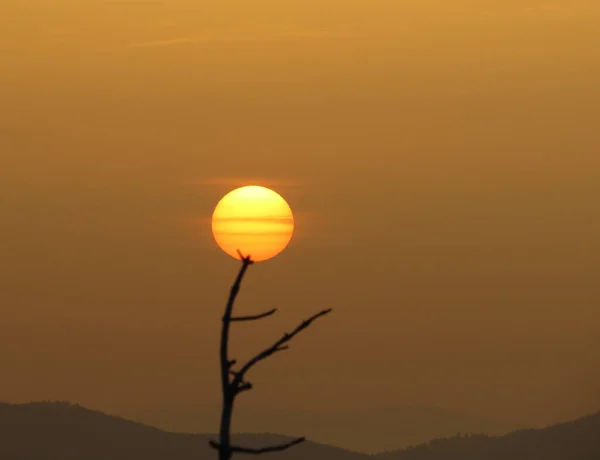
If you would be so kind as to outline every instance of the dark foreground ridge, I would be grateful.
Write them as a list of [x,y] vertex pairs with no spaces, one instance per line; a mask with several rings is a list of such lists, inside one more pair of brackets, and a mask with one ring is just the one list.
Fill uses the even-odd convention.
[[[215,460],[216,452],[209,447],[209,440],[217,439],[217,435],[171,433],[118,417],[108,415],[65,402],[42,402],[26,404],[12,404],[0,403],[0,460],[195,460]],[[303,459],[354,460],[370,459],[368,455],[356,453],[312,442],[306,442],[286,452],[268,454],[269,460],[299,460]],[[293,438],[269,434],[241,434],[232,436],[235,441],[253,448],[264,444],[281,443]],[[233,458],[242,458],[242,453]]]
[[576,420],[540,429],[529,429],[519,430],[503,436],[489,436],[481,434],[473,435],[460,435],[450,438],[436,439],[424,444],[394,452],[387,452],[376,455],[376,460],[600,460],[600,412]]
[[[170,433],[135,422],[64,402],[42,402],[26,404],[12,404],[0,403],[0,460],[214,460],[217,456],[207,443],[216,435]],[[583,418],[542,429],[520,430],[504,436],[471,435],[440,439],[412,448],[370,456],[308,441],[288,451],[267,454],[269,460],[506,460],[600,460],[600,412]],[[242,434],[233,437],[235,441],[253,447],[271,443],[286,442],[293,438],[270,434]],[[239,453],[235,458],[255,458]]]

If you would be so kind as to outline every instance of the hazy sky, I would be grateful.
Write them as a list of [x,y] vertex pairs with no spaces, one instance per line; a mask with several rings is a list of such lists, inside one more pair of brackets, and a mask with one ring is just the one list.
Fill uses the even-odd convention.
[[400,403],[432,405],[523,423],[542,424],[600,409],[600,5],[597,0],[369,0],[235,1],[1,0],[0,13],[0,400],[66,399],[113,412],[146,407],[218,403],[217,349],[221,310],[238,265],[215,246],[207,220],[218,200],[234,186],[251,183],[271,186],[287,199],[296,215],[297,231],[288,250],[274,260],[251,267],[237,310],[252,313],[278,306],[280,313],[264,322],[234,327],[233,354],[242,360],[323,306],[337,310],[297,338],[291,350],[257,367],[251,377],[257,389],[244,398],[250,404],[293,409],[303,407],[366,407]]

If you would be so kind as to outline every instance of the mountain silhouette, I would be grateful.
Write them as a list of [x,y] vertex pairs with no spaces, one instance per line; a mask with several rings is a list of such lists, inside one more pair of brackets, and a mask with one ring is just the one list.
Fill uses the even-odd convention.
[[[65,402],[41,402],[25,404],[14,404],[0,403],[0,459],[5,460],[190,460],[214,460],[217,454],[208,446],[208,441],[217,436],[205,434],[183,434],[166,432],[155,428]],[[285,452],[268,454],[270,460],[328,459],[333,460],[367,460],[370,456],[308,441]],[[234,442],[252,447],[284,442],[290,438],[272,434],[241,434],[233,436]]]
[[[217,437],[211,434],[185,434],[169,432],[65,402],[40,402],[25,404],[0,403],[0,460],[215,460],[216,454],[208,445],[208,441]],[[287,451],[267,454],[268,460],[527,460],[600,460],[600,413],[546,428],[521,430],[502,436],[474,435],[457,435],[453,437],[436,439],[425,444],[397,451],[368,455],[308,441]],[[234,442],[252,447],[284,442],[290,438],[274,434],[239,434],[234,436]]]
[[516,431],[507,435],[494,437],[481,434],[473,435],[457,435],[451,438],[442,438],[433,440],[428,443],[395,452],[386,452],[375,456],[375,460],[596,460],[600,459],[600,412],[575,420],[540,429],[528,429]]
[[[293,437],[300,434],[316,442],[342,447],[355,452],[374,453],[416,445],[437,438],[452,436],[459,432],[469,432],[484,433],[491,435],[502,435],[524,427],[513,423],[491,420],[445,409],[425,406],[391,405],[387,407],[379,407],[351,410],[277,410],[265,408],[247,407],[239,408],[234,417],[234,430],[244,432],[275,432]],[[220,406],[202,406],[194,408],[149,409],[121,414],[127,418],[139,421],[168,431],[183,432],[212,432],[219,422]]]

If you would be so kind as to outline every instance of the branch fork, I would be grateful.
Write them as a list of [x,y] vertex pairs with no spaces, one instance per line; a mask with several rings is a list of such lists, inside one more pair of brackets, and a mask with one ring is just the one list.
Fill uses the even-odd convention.
[[232,287],[222,320],[221,342],[220,347],[221,378],[223,401],[219,438],[219,442],[210,441],[210,446],[219,451],[219,460],[230,460],[233,453],[260,454],[285,450],[305,441],[304,436],[286,443],[259,448],[249,448],[232,445],[230,441],[231,422],[235,398],[241,393],[252,389],[253,385],[245,380],[246,373],[258,363],[278,352],[289,349],[287,344],[299,333],[308,327],[317,319],[330,313],[333,309],[324,309],[301,323],[290,333],[286,333],[271,346],[258,353],[237,370],[231,369],[237,362],[228,358],[228,347],[230,326],[232,322],[239,322],[259,320],[273,315],[278,309],[273,309],[257,315],[241,316],[236,317],[232,315],[234,303],[240,289],[241,283],[248,267],[254,263],[250,256],[245,256],[238,250],[238,254],[242,262],[242,266]]

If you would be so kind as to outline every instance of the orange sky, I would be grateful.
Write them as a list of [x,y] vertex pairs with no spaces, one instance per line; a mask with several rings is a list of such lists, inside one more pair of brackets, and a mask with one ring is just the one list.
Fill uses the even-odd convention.
[[277,317],[236,329],[233,346],[243,358],[325,305],[337,310],[297,340],[288,356],[274,358],[255,371],[251,404],[284,407],[359,407],[403,403],[434,405],[524,423],[542,424],[600,408],[600,209],[600,6],[596,0],[528,1],[331,1],[233,1],[3,0],[0,9],[0,316],[1,400],[67,399],[105,410],[208,403],[218,400],[217,355],[219,317],[238,264],[215,247],[207,220],[218,200],[232,188],[250,181],[273,187],[289,201],[298,225],[290,247],[276,259],[251,267],[238,307],[248,313],[279,307]]

